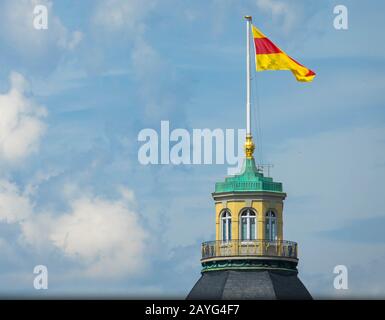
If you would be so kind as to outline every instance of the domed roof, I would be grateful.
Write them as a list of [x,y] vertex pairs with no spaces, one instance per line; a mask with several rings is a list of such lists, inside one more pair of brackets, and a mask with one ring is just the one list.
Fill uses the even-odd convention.
[[187,297],[188,300],[207,299],[223,300],[230,299],[237,299],[241,300],[248,299],[268,299],[272,300],[281,299],[298,299],[305,300],[312,299],[311,295],[295,273],[289,273],[277,271],[263,270],[244,271],[230,270],[218,271],[203,272],[201,277],[197,282]]
[[237,192],[264,191],[274,192],[278,193],[282,193],[282,183],[278,182],[274,182],[271,177],[265,177],[261,171],[256,167],[254,157],[250,158],[245,158],[241,172],[237,175],[226,177],[224,182],[217,182],[215,186],[215,193]]

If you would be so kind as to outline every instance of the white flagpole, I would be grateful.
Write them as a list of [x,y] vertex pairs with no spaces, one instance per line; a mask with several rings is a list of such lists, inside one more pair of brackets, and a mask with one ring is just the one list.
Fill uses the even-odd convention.
[[247,78],[247,85],[246,108],[246,132],[245,153],[247,159],[252,159],[255,146],[252,140],[251,129],[251,104],[250,93],[251,87],[250,82],[251,84],[250,69],[250,33],[252,16],[244,16],[247,21],[247,52],[246,56]]
[[251,86],[250,84],[251,80],[250,76],[251,72],[250,67],[250,26],[252,18],[251,16],[244,16],[247,21],[247,50],[246,57],[247,81],[246,86],[247,86],[246,107],[246,122],[247,120],[246,129],[246,134],[247,136],[251,136],[251,103],[250,94]]

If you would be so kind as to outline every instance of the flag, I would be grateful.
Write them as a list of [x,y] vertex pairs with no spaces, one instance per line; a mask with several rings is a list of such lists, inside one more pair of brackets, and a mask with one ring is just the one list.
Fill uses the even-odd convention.
[[268,39],[264,34],[253,25],[252,26],[252,30],[255,48],[256,58],[256,67],[257,71],[270,70],[290,70],[298,81],[305,82],[311,82],[315,76],[315,73],[311,70],[307,68],[289,56]]

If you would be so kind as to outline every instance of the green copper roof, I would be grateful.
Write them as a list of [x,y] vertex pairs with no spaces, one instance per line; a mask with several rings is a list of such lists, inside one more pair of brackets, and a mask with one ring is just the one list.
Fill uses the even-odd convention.
[[240,174],[233,176],[226,177],[224,182],[217,182],[215,186],[215,193],[231,192],[260,191],[278,192],[282,193],[282,183],[278,182],[274,182],[271,177],[264,177],[262,172],[257,169],[254,158],[250,159],[246,158],[243,163],[243,167]]

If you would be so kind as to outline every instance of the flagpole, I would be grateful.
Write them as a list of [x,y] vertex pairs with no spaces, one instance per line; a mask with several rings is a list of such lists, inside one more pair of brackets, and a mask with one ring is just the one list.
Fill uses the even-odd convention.
[[250,97],[251,87],[250,82],[251,84],[250,69],[250,32],[252,17],[250,16],[245,16],[247,23],[246,25],[247,29],[246,35],[247,33],[246,67],[246,75],[247,77],[246,86],[246,139],[245,148],[246,158],[252,158],[255,147],[252,140],[251,129],[251,101]]
[[251,82],[250,77],[250,23],[252,19],[251,16],[244,16],[247,21],[246,27],[247,29],[246,35],[247,33],[247,44],[246,61],[247,81],[246,86],[247,86],[246,107],[246,118],[247,122],[246,129],[246,133],[247,135],[251,135],[251,116],[250,103],[251,105],[250,98],[250,91],[251,87],[250,82]]

